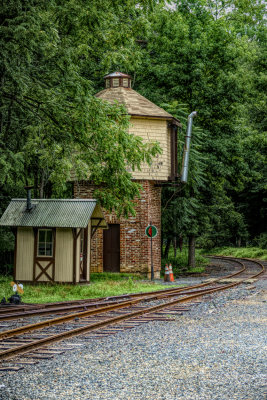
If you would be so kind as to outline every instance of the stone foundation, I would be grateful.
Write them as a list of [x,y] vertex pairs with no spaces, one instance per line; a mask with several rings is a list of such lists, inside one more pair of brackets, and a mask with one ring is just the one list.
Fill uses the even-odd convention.
[[[143,189],[140,194],[140,198],[135,200],[136,217],[131,216],[127,219],[123,218],[118,219],[115,213],[109,213],[104,210],[105,219],[108,224],[120,224],[120,272],[149,274],[151,267],[151,255],[150,240],[145,234],[145,230],[151,221],[158,229],[158,234],[153,240],[153,262],[155,278],[159,278],[161,266],[161,187],[155,187],[154,181],[137,181],[142,185]],[[91,272],[103,272],[103,232],[100,228],[95,234],[91,242]],[[74,198],[94,198],[94,191],[96,187],[85,181],[77,183],[79,184],[74,183]]]

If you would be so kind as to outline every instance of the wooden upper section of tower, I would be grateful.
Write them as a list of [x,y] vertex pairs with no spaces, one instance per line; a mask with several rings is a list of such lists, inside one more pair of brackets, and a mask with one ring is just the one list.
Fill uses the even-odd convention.
[[181,126],[180,122],[170,114],[147,99],[131,88],[131,76],[120,72],[114,72],[104,77],[105,81],[105,89],[96,94],[97,97],[110,103],[117,102],[125,106],[128,113],[131,117],[129,132],[142,138],[144,142],[159,142],[163,153],[155,157],[151,165],[143,164],[140,171],[132,171],[133,179],[161,181],[176,180],[178,176],[177,165],[177,128]]

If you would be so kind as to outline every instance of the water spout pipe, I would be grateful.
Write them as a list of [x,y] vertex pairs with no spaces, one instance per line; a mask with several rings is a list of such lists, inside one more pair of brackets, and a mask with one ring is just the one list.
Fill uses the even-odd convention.
[[188,178],[189,158],[189,154],[191,138],[192,128],[193,122],[193,118],[198,114],[196,113],[198,112],[194,111],[188,116],[188,120],[186,138],[184,148],[183,161],[182,163],[181,180],[182,183],[186,183]]

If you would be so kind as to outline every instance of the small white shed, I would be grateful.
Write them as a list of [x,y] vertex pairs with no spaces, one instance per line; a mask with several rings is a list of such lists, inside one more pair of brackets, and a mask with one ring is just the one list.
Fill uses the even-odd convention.
[[25,199],[12,199],[9,205],[0,220],[0,225],[11,227],[15,235],[14,276],[15,281],[35,283],[39,282],[83,283],[90,281],[90,257],[91,239],[98,227],[106,230],[107,226],[102,211],[96,200],[90,199],[33,199],[29,201]]

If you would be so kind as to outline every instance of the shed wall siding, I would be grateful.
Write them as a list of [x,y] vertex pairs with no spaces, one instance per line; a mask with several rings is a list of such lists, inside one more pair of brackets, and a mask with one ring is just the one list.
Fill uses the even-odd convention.
[[72,229],[68,228],[56,228],[56,247],[55,270],[55,281],[60,282],[72,282],[73,278],[73,238]]
[[16,266],[16,275],[15,279],[23,281],[33,281],[33,266],[34,244],[34,238],[33,229],[31,228],[18,227],[17,234],[17,243]]
[[138,118],[132,117],[130,123],[129,133],[142,137],[145,143],[158,142],[162,150],[162,154],[159,155],[153,159],[151,166],[144,163],[141,166],[141,171],[136,170],[132,172],[133,179],[158,180],[168,180],[171,172],[170,138],[170,131],[168,128],[168,123],[166,120]]

